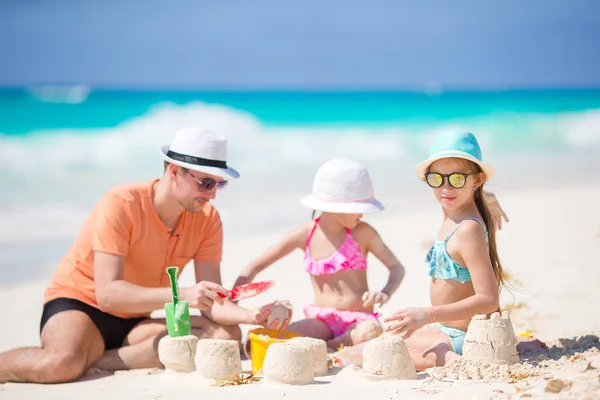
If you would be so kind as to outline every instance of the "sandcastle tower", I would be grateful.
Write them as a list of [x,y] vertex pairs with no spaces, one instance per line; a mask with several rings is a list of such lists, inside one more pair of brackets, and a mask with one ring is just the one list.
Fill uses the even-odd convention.
[[167,335],[160,339],[158,346],[158,355],[160,362],[164,365],[166,370],[177,372],[191,372],[195,370],[194,358],[196,353],[196,347],[199,339],[193,335],[171,337]]
[[263,366],[263,372],[265,377],[271,380],[287,384],[293,384],[300,385],[314,382],[315,373],[311,356],[308,349],[300,345],[287,342],[281,343],[273,343],[268,347]]
[[469,324],[465,339],[463,346],[463,358],[475,361],[499,364],[513,364],[519,361],[517,346],[517,341],[509,315],[507,311],[503,311],[502,314],[496,312],[491,314],[489,318],[485,315],[475,315]]
[[329,369],[328,366],[328,360],[327,345],[324,340],[307,337],[296,337],[288,340],[288,343],[294,344],[307,350],[311,358],[314,370],[315,376],[322,376],[327,374]]
[[399,335],[385,334],[366,343],[363,354],[363,373],[366,378],[373,380],[415,379],[417,375],[416,369],[403,338]]
[[236,340],[204,339],[198,340],[195,358],[195,363],[196,371],[206,378],[215,379],[221,379],[235,375],[239,375],[242,371],[239,344]]

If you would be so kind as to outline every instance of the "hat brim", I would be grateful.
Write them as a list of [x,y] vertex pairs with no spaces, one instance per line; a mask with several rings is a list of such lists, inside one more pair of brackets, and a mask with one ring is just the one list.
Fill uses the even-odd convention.
[[495,171],[494,167],[489,164],[479,160],[471,155],[467,153],[459,151],[445,151],[433,155],[426,160],[418,164],[415,168],[415,172],[417,176],[421,179],[425,179],[425,174],[430,165],[434,162],[441,159],[448,158],[459,158],[474,162],[482,169],[486,176],[486,180],[488,181],[492,180],[495,176]]
[[381,211],[385,208],[378,200],[372,199],[367,201],[353,202],[336,202],[328,201],[318,198],[311,194],[301,200],[301,204],[306,207],[317,211],[326,212],[346,214],[366,214]]
[[187,169],[196,171],[225,178],[237,179],[240,175],[236,170],[230,167],[226,168],[222,168],[192,164],[172,159],[167,154],[170,146],[166,145],[161,147],[160,152],[164,160],[172,164],[180,166]]

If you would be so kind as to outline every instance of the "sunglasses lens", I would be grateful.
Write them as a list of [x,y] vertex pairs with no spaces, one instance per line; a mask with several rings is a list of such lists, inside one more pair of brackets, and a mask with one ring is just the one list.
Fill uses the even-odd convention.
[[217,189],[219,190],[225,188],[227,186],[228,182],[227,180],[222,180],[217,183]]
[[451,174],[449,177],[449,182],[452,187],[457,188],[461,188],[465,185],[466,181],[466,177],[464,175],[460,174]]
[[214,188],[217,184],[217,181],[211,178],[204,178],[199,185],[200,192],[201,191],[209,191]]
[[426,176],[427,182],[430,187],[437,188],[441,186],[443,182],[443,178],[440,174],[434,173],[431,173]]

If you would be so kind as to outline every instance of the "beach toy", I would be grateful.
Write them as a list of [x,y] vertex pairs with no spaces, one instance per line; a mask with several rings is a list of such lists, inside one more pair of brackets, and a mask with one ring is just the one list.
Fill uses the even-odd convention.
[[166,370],[177,372],[191,372],[195,370],[194,358],[196,353],[196,347],[199,339],[194,335],[180,336],[172,337],[167,335],[162,337],[158,345],[158,355],[160,362],[164,365]]
[[518,335],[518,336],[530,338],[534,338],[534,333],[530,330],[524,330],[526,331],[521,331]]
[[402,337],[398,335],[389,334],[385,334],[367,342],[364,347],[363,358],[363,373],[366,378],[372,380],[386,380],[415,379],[417,376],[415,365],[409,353],[408,348]]
[[329,369],[328,364],[328,358],[327,345],[325,340],[307,337],[296,337],[288,340],[287,343],[293,344],[303,348],[307,349],[311,358],[314,370],[315,376],[327,375]]
[[234,340],[208,339],[202,339],[198,341],[196,349],[195,362],[196,371],[206,378],[213,379],[224,379],[235,375],[239,375],[242,371],[241,364],[241,360],[239,348],[239,342]]
[[313,383],[315,374],[312,359],[308,350],[301,346],[287,342],[282,343],[273,343],[268,349],[264,361],[263,372],[266,379],[275,381],[286,384],[292,384],[299,385]]
[[252,362],[252,373],[257,374],[261,371],[269,346],[275,343],[282,343],[294,337],[297,337],[301,335],[291,332],[284,332],[262,328],[257,328],[250,331],[248,334],[250,341],[250,356],[247,358],[250,358]]
[[189,306],[187,301],[179,301],[179,294],[177,282],[177,275],[178,267],[168,267],[167,270],[170,280],[172,292],[172,302],[165,303],[166,320],[167,330],[170,337],[187,336],[191,334],[191,326],[189,310]]
[[253,297],[269,289],[274,285],[274,281],[265,281],[261,282],[255,282],[239,286],[233,288],[229,296],[219,293],[219,297],[225,298],[229,297],[230,301],[236,301],[248,298]]
[[489,317],[486,315],[475,315],[470,321],[463,345],[463,358],[466,360],[497,364],[513,364],[519,361],[517,346],[517,341],[509,315],[506,310],[501,313],[497,312],[492,313]]

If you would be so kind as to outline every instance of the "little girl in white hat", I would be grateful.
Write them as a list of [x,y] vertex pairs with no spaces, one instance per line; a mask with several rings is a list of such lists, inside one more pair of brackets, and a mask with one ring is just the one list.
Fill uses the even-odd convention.
[[[342,158],[331,160],[322,165],[316,174],[312,193],[300,201],[304,206],[322,213],[319,217],[287,234],[276,244],[249,264],[241,273],[235,285],[251,282],[257,274],[273,263],[299,248],[305,252],[304,269],[312,278],[316,302],[303,308],[306,318],[290,325],[288,330],[307,336],[326,340],[329,348],[336,349],[341,345],[350,346],[369,340],[382,334],[382,327],[374,310],[375,304],[385,304],[399,286],[404,276],[404,268],[380,237],[373,227],[361,220],[363,214],[384,210],[382,204],[374,197],[372,183],[367,170],[360,164],[352,160]],[[390,270],[387,284],[380,291],[369,291],[366,272],[367,267],[366,256],[370,252]]]

